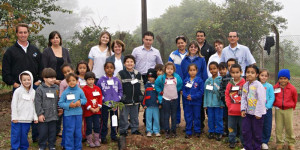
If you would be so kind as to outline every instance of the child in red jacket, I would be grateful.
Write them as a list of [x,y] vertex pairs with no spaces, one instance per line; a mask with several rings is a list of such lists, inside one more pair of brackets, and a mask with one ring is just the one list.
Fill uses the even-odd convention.
[[273,106],[275,106],[275,115],[276,133],[276,137],[277,149],[282,149],[283,147],[284,141],[283,134],[283,130],[285,127],[285,132],[287,143],[288,141],[289,148],[290,150],[294,150],[295,138],[295,136],[293,132],[293,111],[296,107],[297,101],[297,97],[298,97],[296,88],[290,83],[289,84],[290,76],[290,71],[287,69],[283,69],[279,71],[278,76],[278,83],[274,86],[275,100]]
[[[101,115],[100,109],[102,106],[102,94],[101,90],[98,86],[94,85],[95,78],[95,74],[92,72],[87,72],[84,77],[87,83],[87,85],[82,88],[83,91],[87,99],[87,103],[85,104],[83,116],[85,117],[86,125],[86,135],[87,141],[90,147],[100,146],[99,136],[100,128],[100,113]],[[92,128],[94,131],[94,143],[93,141]]]

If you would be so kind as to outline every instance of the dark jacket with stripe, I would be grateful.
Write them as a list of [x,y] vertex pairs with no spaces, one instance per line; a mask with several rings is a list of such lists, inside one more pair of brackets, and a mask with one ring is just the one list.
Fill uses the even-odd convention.
[[153,83],[147,82],[145,86],[145,91],[144,98],[142,104],[143,106],[150,107],[158,107],[158,95],[155,89],[155,83]]

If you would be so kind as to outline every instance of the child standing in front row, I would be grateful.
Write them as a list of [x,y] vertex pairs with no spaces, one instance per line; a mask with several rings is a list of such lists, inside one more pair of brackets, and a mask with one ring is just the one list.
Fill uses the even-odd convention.
[[28,132],[29,132],[32,121],[34,121],[34,123],[38,123],[38,118],[36,114],[34,103],[35,94],[35,90],[33,88],[33,77],[30,71],[24,71],[19,75],[19,79],[21,84],[21,86],[15,90],[12,100],[11,105],[11,118],[11,150],[26,149],[28,149],[29,145],[28,140]]
[[[95,74],[92,72],[87,72],[85,75],[84,80],[86,81],[87,85],[82,88],[83,91],[87,99],[87,103],[82,107],[83,109],[83,116],[85,119],[86,129],[85,133],[87,140],[88,143],[90,147],[99,147],[100,145],[99,139],[100,127],[100,116],[101,112],[100,109],[102,106],[102,95],[103,97],[101,90],[98,86],[94,85],[95,79]],[[94,131],[94,135],[93,137],[92,130]],[[93,142],[93,138],[94,136],[94,140]]]
[[189,77],[186,78],[183,83],[184,84],[182,88],[183,94],[183,101],[185,105],[184,110],[184,115],[186,122],[186,131],[185,129],[186,134],[185,138],[189,138],[193,135],[192,126],[194,126],[194,131],[196,135],[196,137],[200,138],[201,128],[201,123],[200,118],[201,120],[201,114],[199,113],[201,109],[203,93],[204,92],[203,85],[204,87],[203,82],[201,78],[196,76],[196,75],[198,71],[197,65],[193,64],[189,64],[188,69]]
[[[165,74],[158,77],[155,82],[155,87],[158,94],[162,95],[163,96],[158,98],[163,98],[163,99],[158,101],[162,101],[163,112],[165,116],[164,117],[164,128],[167,133],[166,136],[167,139],[170,138],[170,134],[172,134],[172,137],[176,137],[176,117],[177,107],[178,91],[180,91],[182,87],[182,81],[180,77],[176,72],[175,74],[175,65],[170,62],[166,62],[164,70]],[[170,131],[169,120],[171,116],[171,129]]]
[[82,60],[78,62],[77,65],[76,69],[76,73],[78,76],[79,84],[82,89],[85,85],[87,85],[85,78],[85,74],[90,71],[89,66],[88,68],[88,63]]
[[262,149],[269,149],[268,144],[269,140],[271,136],[272,124],[272,110],[273,104],[275,99],[273,86],[269,83],[267,81],[269,77],[269,73],[267,69],[261,69],[259,73],[259,80],[263,85],[266,91],[266,97],[267,103],[265,104],[267,111],[267,112],[264,116],[263,132],[262,139]]
[[[238,132],[242,133],[241,132],[242,128],[241,109],[241,101],[243,85],[245,84],[245,79],[241,77],[242,73],[242,69],[240,65],[238,64],[233,64],[230,69],[230,74],[232,78],[227,85],[225,93],[225,98],[226,104],[228,108],[228,126],[229,136],[228,134],[229,140],[229,147],[231,148],[235,148],[236,142],[236,137]],[[243,145],[243,138],[244,137],[240,136],[240,140]],[[240,129],[239,131],[237,130]]]
[[208,138],[211,139],[215,137],[217,141],[220,141],[222,137],[223,133],[223,110],[224,104],[221,100],[220,93],[219,94],[220,85],[222,77],[218,76],[219,67],[218,63],[213,61],[209,65],[209,70],[212,75],[212,77],[208,78],[205,83],[204,88],[205,88],[204,93],[204,107],[206,110],[207,108],[209,133]]
[[285,130],[285,135],[289,146],[287,147],[291,150],[295,149],[294,145],[296,141],[295,142],[295,137],[293,129],[293,110],[295,110],[298,96],[296,88],[289,82],[290,78],[290,71],[287,69],[281,69],[278,74],[278,81],[276,85],[274,86],[275,100],[274,105],[275,109],[276,139],[277,149],[282,149],[284,143],[283,130]]
[[264,120],[263,115],[266,114],[266,106],[265,108],[266,100],[266,91],[262,84],[258,81],[257,82],[258,73],[259,75],[259,70],[256,65],[250,65],[246,67],[245,72],[247,82],[244,84],[243,88],[241,106],[242,126],[242,134],[244,142],[244,145],[243,145],[246,150],[256,150],[261,149],[262,141],[263,122]]
[[56,71],[51,68],[46,68],[42,71],[42,75],[44,82],[36,89],[35,102],[35,106],[36,112],[38,116],[39,121],[38,125],[39,137],[39,142],[38,140],[40,150],[45,150],[47,146],[47,141],[48,143],[49,150],[53,150],[55,149],[56,137],[56,123],[58,119],[58,114],[57,105],[59,97],[59,89],[58,85],[55,84],[56,78]]
[[[105,75],[101,77],[98,81],[97,86],[98,86],[102,89],[103,99],[103,103],[107,102],[108,101],[113,101],[117,103],[120,102],[121,98],[123,94],[122,84],[118,78],[114,76],[115,68],[115,66],[113,62],[106,62],[104,65]],[[104,104],[102,108],[101,127],[101,142],[104,144],[108,143],[107,142],[106,137],[108,132],[108,128],[107,126],[108,122],[108,118],[112,118],[113,114],[114,115],[118,116],[118,112],[117,108],[111,108],[111,104]],[[111,131],[110,137],[112,141],[118,141],[117,134],[117,127],[113,127],[112,124],[112,119],[110,119],[110,123]]]
[[58,103],[60,107],[64,109],[64,117],[63,119],[65,123],[64,124],[65,136],[64,138],[65,142],[64,146],[65,150],[82,149],[82,143],[81,145],[82,135],[81,131],[82,121],[82,110],[81,105],[84,105],[86,102],[86,98],[83,92],[77,84],[78,82],[78,78],[74,73],[70,73],[66,76],[66,80],[69,86],[62,94]]

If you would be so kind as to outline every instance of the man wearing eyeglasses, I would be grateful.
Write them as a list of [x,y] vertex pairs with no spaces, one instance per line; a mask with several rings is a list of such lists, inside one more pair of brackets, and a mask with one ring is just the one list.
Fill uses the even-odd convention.
[[206,35],[205,32],[200,30],[201,31],[197,31],[196,34],[196,38],[201,51],[201,55],[205,57],[206,63],[207,66],[209,64],[207,64],[210,57],[211,56],[214,54],[215,54],[215,49],[210,45],[208,43],[206,39]]
[[257,63],[256,62],[248,47],[240,44],[238,43],[239,37],[237,32],[230,32],[228,38],[228,40],[230,44],[222,50],[221,58],[220,62],[224,62],[226,63],[228,59],[233,58],[237,61],[239,65],[241,65],[243,73],[242,75],[244,75],[244,73],[246,66],[253,64]]

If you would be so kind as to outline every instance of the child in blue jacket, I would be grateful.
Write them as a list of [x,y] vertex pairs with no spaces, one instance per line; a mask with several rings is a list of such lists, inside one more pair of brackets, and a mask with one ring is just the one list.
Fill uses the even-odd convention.
[[201,109],[203,92],[203,82],[201,78],[196,76],[198,69],[196,65],[194,64],[190,64],[188,68],[188,72],[190,76],[185,79],[183,83],[184,83],[182,88],[183,94],[183,100],[185,104],[184,111],[184,115],[186,123],[186,134],[185,138],[190,138],[193,132],[192,129],[193,124],[194,126],[194,132],[196,133],[196,137],[200,137],[201,129],[201,124],[200,120],[201,118],[201,114],[199,113]]
[[82,90],[77,84],[78,80],[78,77],[73,73],[71,73],[66,76],[66,80],[69,86],[62,94],[58,103],[59,106],[64,109],[64,116],[63,121],[66,122],[65,125],[65,141],[64,148],[67,150],[77,150],[82,149],[82,142],[81,144],[82,136],[81,128],[82,126],[82,116],[83,112],[81,106],[82,105],[84,105],[87,101],[83,91]]
[[212,77],[208,78],[205,83],[204,98],[204,105],[203,107],[208,110],[208,119],[209,133],[208,138],[211,139],[216,135],[216,140],[220,141],[222,137],[223,131],[223,110],[224,104],[221,100],[221,97],[219,91],[222,78],[223,77],[218,76],[218,63],[213,61],[209,65],[209,70],[212,75]]

